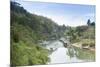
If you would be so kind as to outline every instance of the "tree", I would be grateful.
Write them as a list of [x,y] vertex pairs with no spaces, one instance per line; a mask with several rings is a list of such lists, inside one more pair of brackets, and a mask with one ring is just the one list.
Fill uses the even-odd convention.
[[70,42],[74,42],[74,41],[76,38],[75,30],[71,27],[69,27],[69,29],[67,33],[66,32],[67,36],[70,36]]
[[91,26],[95,26],[95,22],[93,22],[92,21]]
[[90,19],[88,19],[87,24],[89,27],[91,24],[91,23]]

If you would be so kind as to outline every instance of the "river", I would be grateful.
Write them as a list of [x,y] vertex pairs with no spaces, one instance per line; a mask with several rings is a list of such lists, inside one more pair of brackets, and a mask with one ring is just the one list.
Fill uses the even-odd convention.
[[54,40],[52,41],[48,41],[46,46],[47,50],[48,48],[51,52],[50,56],[49,54],[50,62],[47,64],[53,64],[66,63],[71,63],[80,62],[93,61],[95,60],[95,54],[92,52],[85,50],[84,50],[77,48],[73,47],[67,48],[69,47],[65,48],[63,45],[63,43],[58,40]]

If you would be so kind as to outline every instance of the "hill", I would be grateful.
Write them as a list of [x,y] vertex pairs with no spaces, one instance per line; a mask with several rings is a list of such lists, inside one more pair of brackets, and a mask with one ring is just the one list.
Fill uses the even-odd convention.
[[65,27],[61,26],[60,26],[50,19],[45,17],[34,14],[32,14],[28,12],[21,6],[20,5],[20,4],[15,2],[11,2],[11,6],[10,4],[11,8],[11,65],[28,65],[41,64],[45,64],[49,61],[48,54],[49,56],[48,51],[48,50],[43,47],[39,45],[39,41],[42,40],[47,40],[51,38],[57,39],[57,38],[61,37],[62,33],[62,29]]

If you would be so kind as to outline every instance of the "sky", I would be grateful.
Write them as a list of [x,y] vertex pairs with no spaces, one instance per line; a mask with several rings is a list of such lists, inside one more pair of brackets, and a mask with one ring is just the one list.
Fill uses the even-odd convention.
[[87,20],[90,19],[92,22],[95,21],[95,5],[85,5],[73,4],[55,3],[40,2],[27,1],[23,1],[17,0],[15,1],[21,4],[21,6],[22,6],[29,12],[35,14],[47,17],[53,20],[53,21],[59,25],[63,25],[63,24],[67,26],[73,26],[86,25],[87,24]]

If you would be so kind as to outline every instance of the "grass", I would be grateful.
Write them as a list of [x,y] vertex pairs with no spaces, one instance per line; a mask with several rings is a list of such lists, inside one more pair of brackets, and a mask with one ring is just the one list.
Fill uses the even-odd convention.
[[95,61],[95,52],[94,51],[86,50],[75,47],[75,51],[79,52],[78,53],[76,56],[78,57],[76,58],[82,59],[88,61]]
[[81,40],[82,46],[84,46],[95,47],[95,40],[91,39],[83,39]]
[[28,65],[32,65],[37,64],[35,65],[40,64],[47,64],[45,63],[49,62],[48,54],[48,50],[36,45],[35,43],[35,45],[33,44],[29,46],[25,45],[27,44],[21,41],[18,43],[12,43],[11,46],[11,65],[14,66],[20,66],[25,65],[23,66]]

